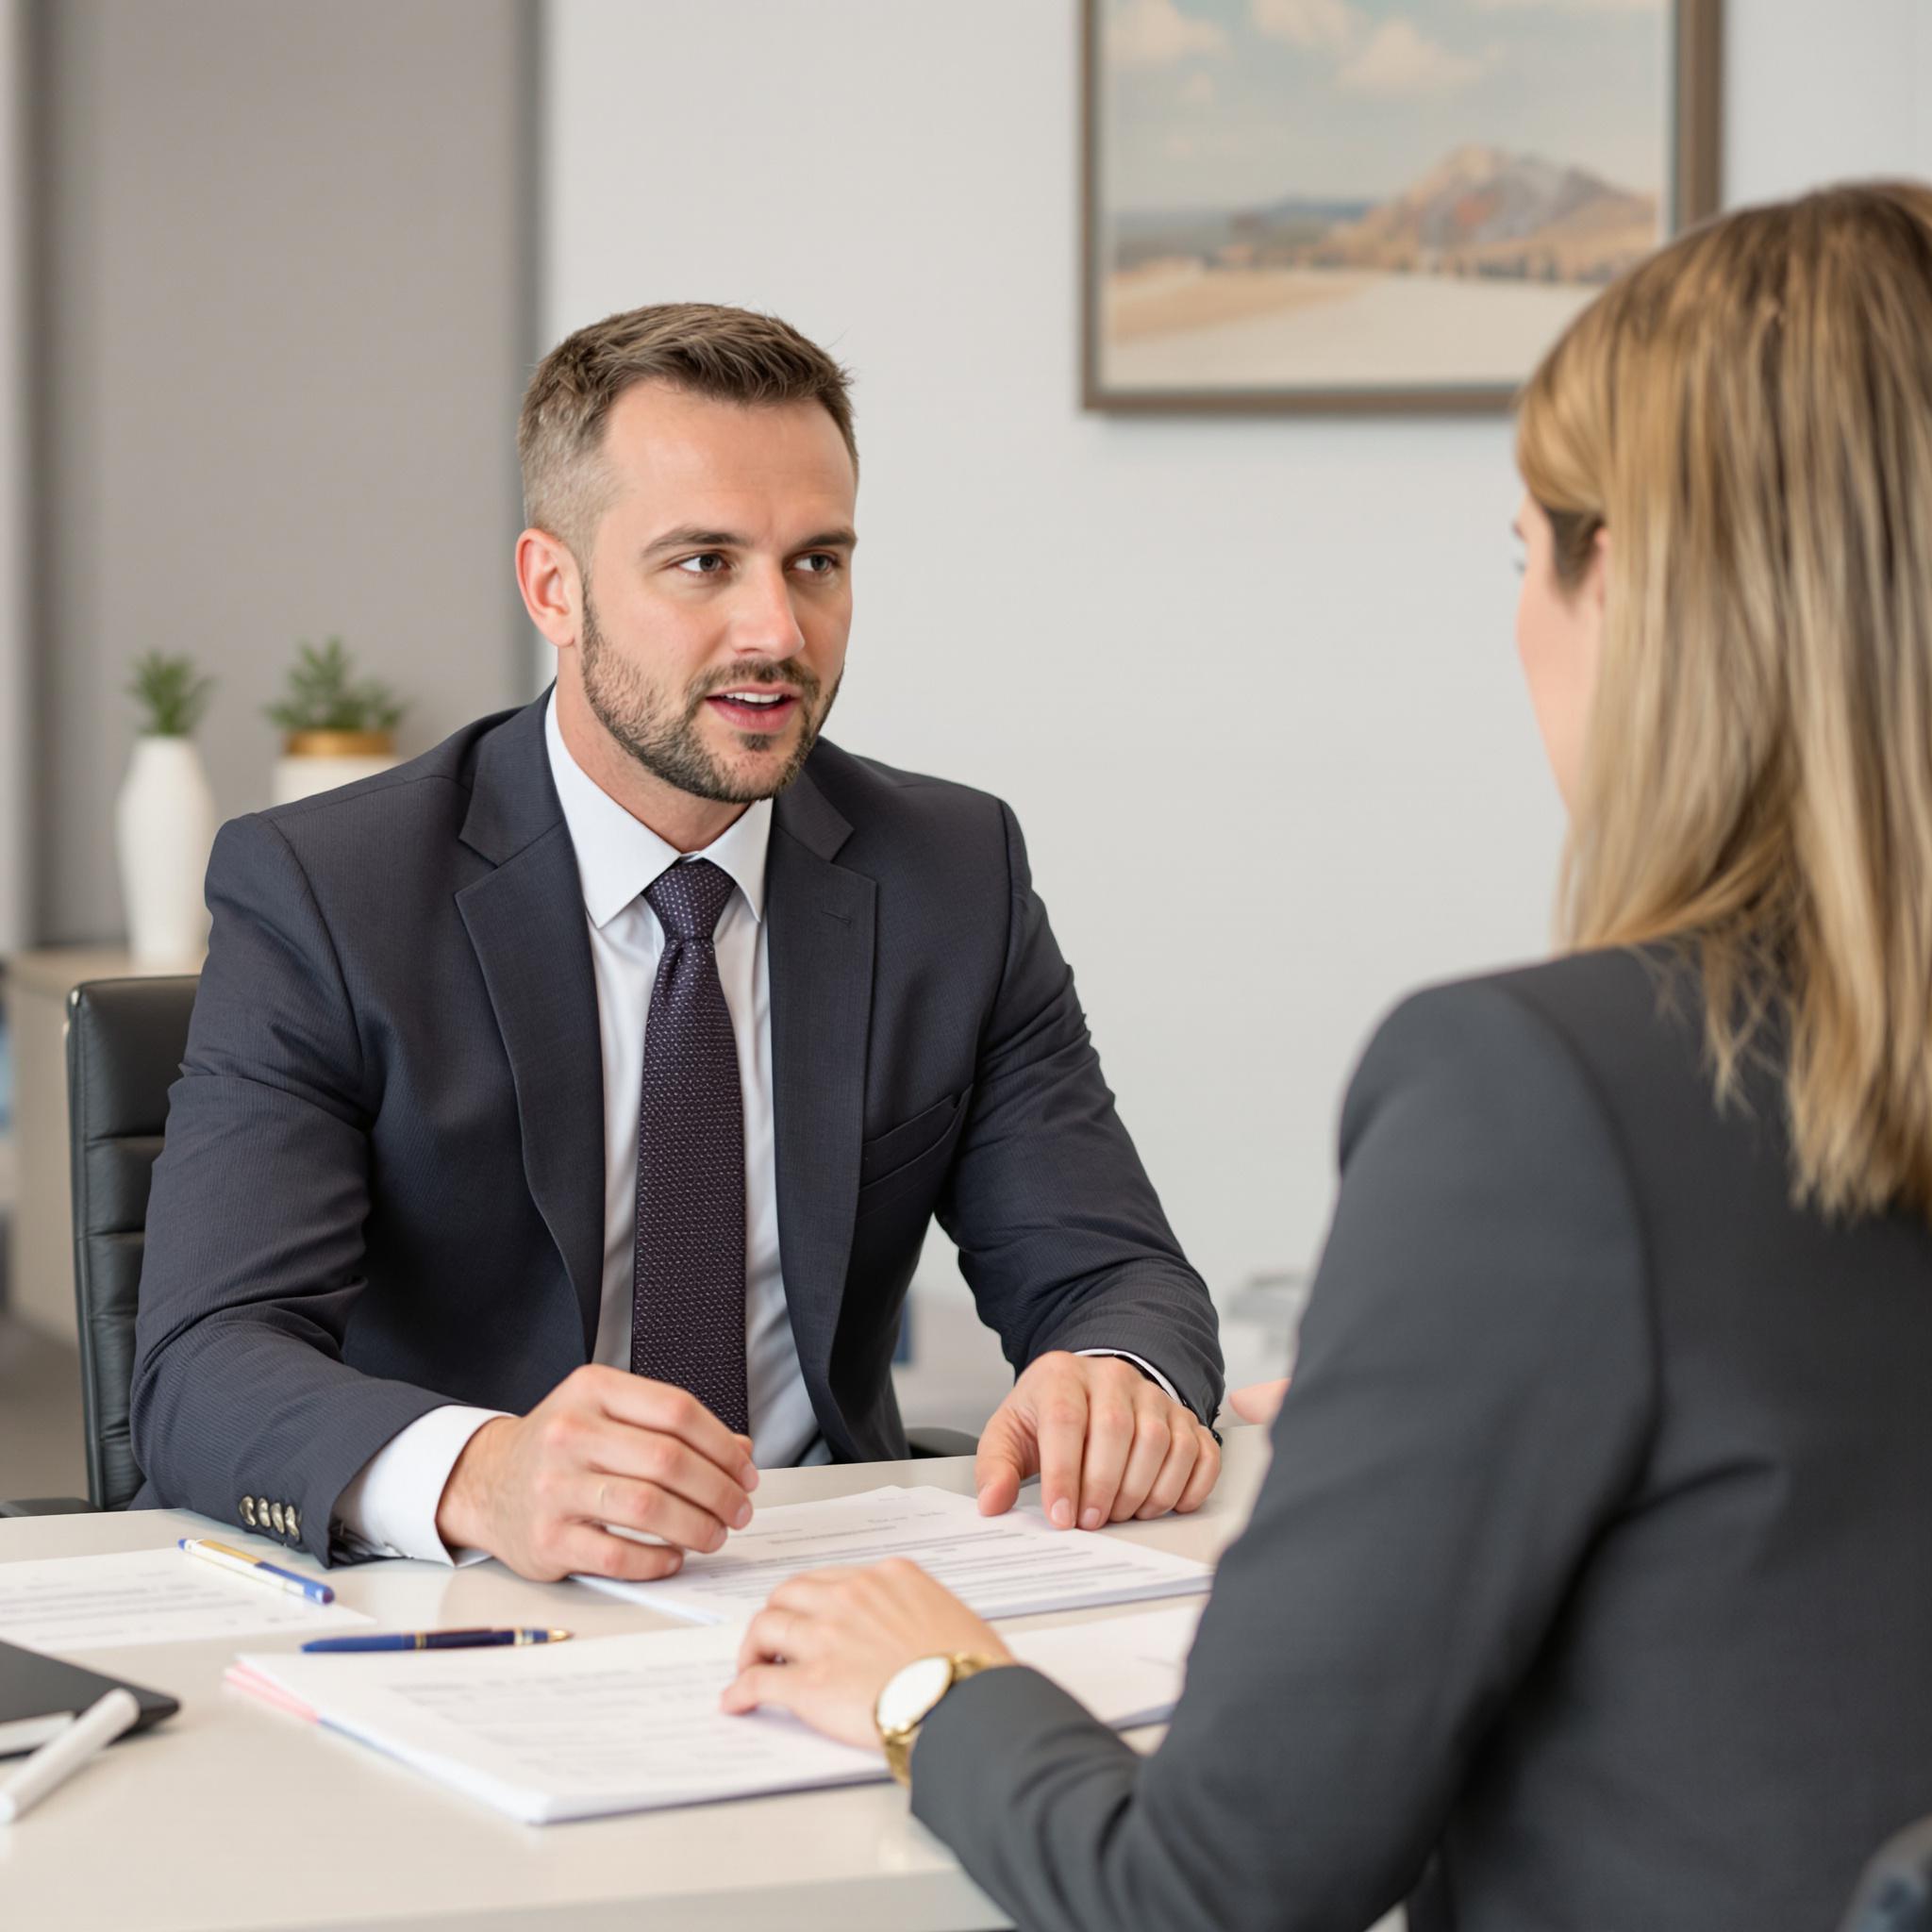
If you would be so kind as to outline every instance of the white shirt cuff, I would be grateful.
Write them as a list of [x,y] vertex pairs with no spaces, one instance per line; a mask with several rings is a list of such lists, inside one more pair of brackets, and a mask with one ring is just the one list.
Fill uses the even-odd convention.
[[476,1430],[504,1412],[449,1404],[427,1412],[401,1431],[372,1457],[339,1496],[334,1513],[336,1530],[375,1555],[418,1558],[458,1568],[483,1559],[490,1553],[480,1549],[449,1550],[436,1530],[436,1514],[454,1464]]
[[1146,1374],[1173,1401],[1184,1407],[1188,1407],[1165,1375],[1139,1356],[1124,1350],[1103,1348],[1088,1348],[1075,1352],[1082,1357],[1110,1357],[1128,1360]]

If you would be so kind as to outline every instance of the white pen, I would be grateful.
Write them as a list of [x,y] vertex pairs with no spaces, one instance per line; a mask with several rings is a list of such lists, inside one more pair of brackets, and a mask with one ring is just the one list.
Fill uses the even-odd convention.
[[333,1588],[319,1580],[279,1567],[248,1553],[210,1539],[183,1537],[176,1541],[182,1552],[287,1593],[302,1596],[313,1603],[325,1606],[334,1603]]
[[130,1690],[116,1686],[30,1756],[0,1788],[0,1826],[11,1823],[133,1724],[140,1716],[140,1706]]

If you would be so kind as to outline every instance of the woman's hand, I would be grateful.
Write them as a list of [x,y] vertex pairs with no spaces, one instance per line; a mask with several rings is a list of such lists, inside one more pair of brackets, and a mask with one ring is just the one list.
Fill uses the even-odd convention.
[[1288,1378],[1252,1384],[1231,1392],[1228,1397],[1229,1406],[1245,1421],[1254,1424],[1271,1424],[1278,1410],[1289,1387]]
[[991,1626],[911,1561],[896,1557],[867,1568],[830,1568],[796,1576],[780,1585],[748,1627],[738,1659],[739,1674],[722,1695],[721,1708],[739,1715],[764,1705],[789,1711],[825,1736],[854,1746],[878,1747],[874,1707],[882,1688],[902,1667],[919,1658],[939,1654],[970,1653],[1005,1664],[1013,1658]]

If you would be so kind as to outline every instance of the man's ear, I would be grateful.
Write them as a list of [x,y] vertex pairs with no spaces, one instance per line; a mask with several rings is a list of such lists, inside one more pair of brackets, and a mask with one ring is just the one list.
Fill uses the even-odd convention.
[[517,541],[515,561],[517,580],[527,612],[535,627],[558,650],[575,645],[579,638],[584,589],[576,561],[569,547],[554,535],[534,526],[524,530]]

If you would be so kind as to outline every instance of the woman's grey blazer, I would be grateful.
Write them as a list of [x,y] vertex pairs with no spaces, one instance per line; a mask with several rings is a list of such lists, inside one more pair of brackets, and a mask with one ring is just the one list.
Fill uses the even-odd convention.
[[1144,1763],[1031,1671],[987,1672],[943,1700],[914,1752],[914,1808],[1023,1926],[1357,1932],[1407,1895],[1416,1932],[1821,1932],[1838,1922],[1863,1859],[1932,1803],[1932,1229],[1902,1213],[1838,1226],[1793,1204],[1778,1078],[1762,1069],[1747,1082],[1748,1108],[1717,1109],[1703,1056],[1696,983],[1663,955],[1607,951],[1429,991],[1401,1006],[1373,1041],[1345,1102],[1340,1196],[1253,1524],[1225,1556],[1168,1740]]

